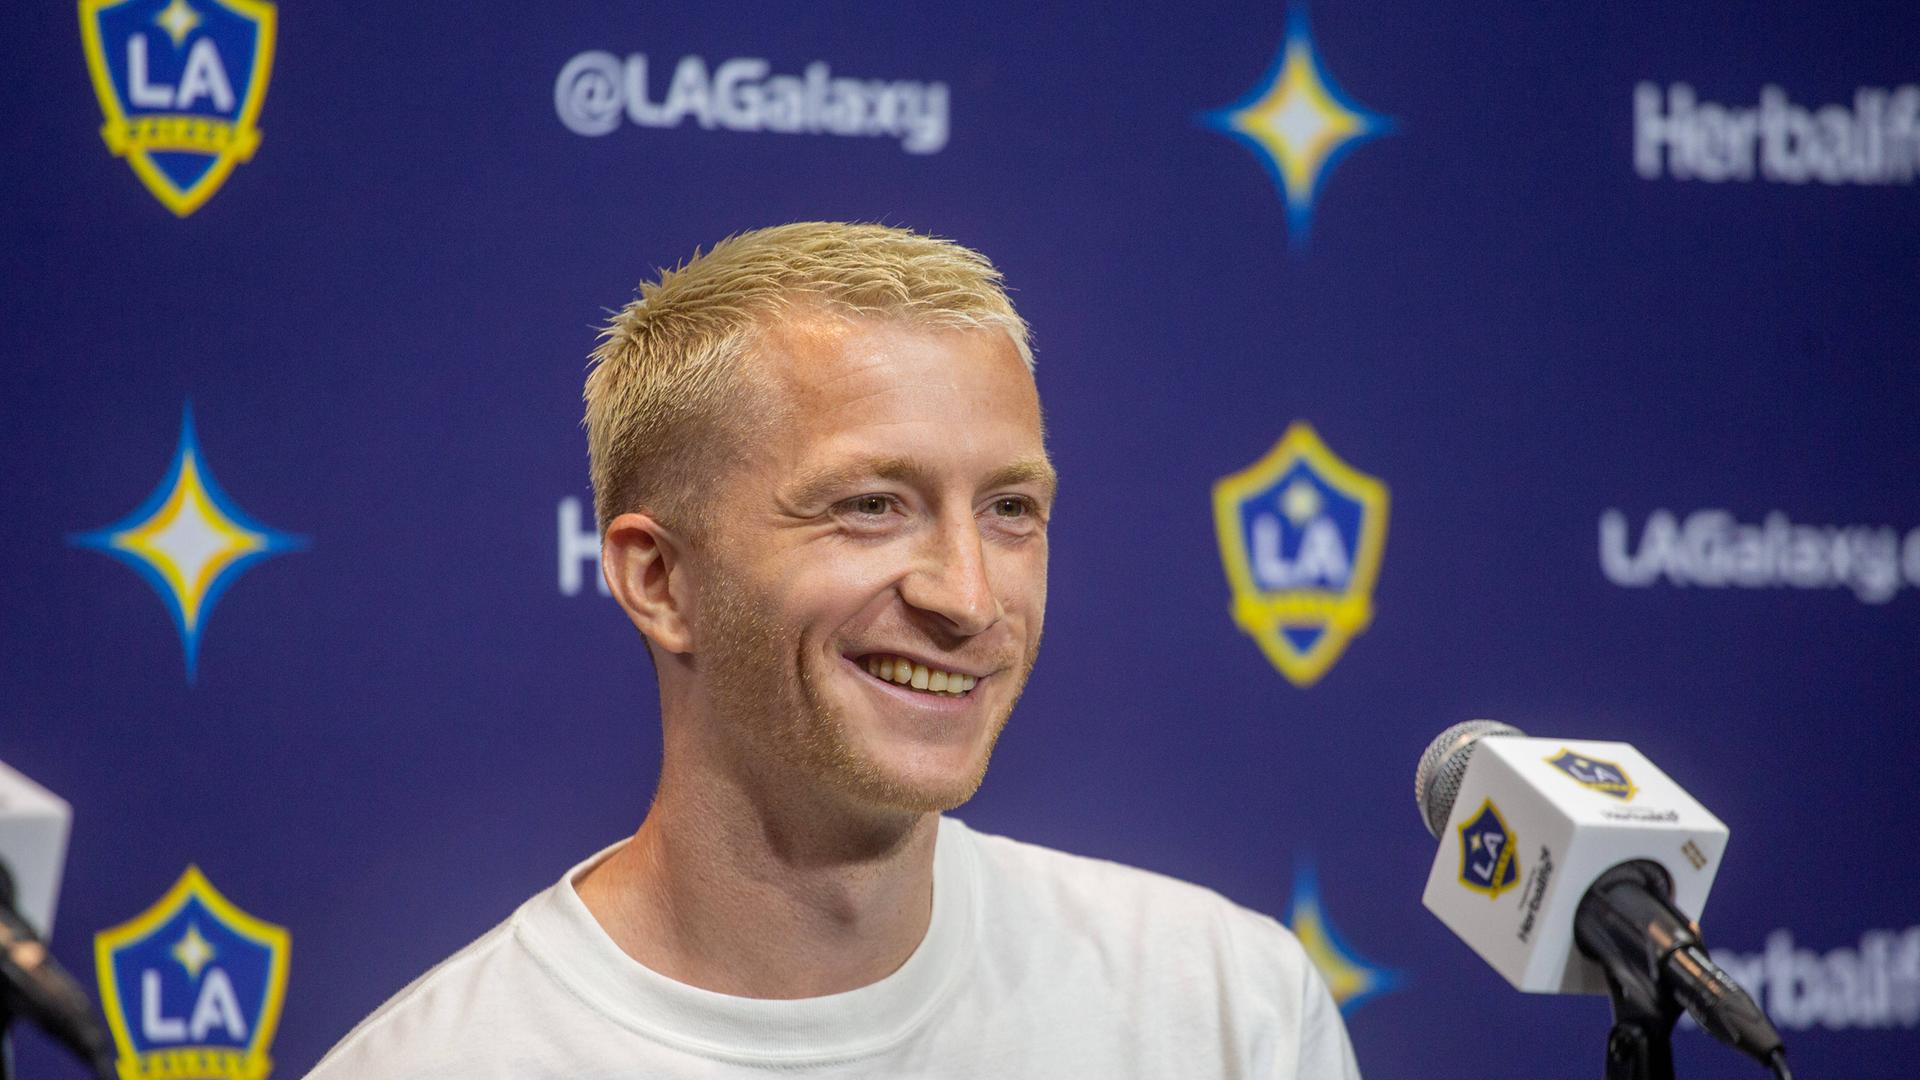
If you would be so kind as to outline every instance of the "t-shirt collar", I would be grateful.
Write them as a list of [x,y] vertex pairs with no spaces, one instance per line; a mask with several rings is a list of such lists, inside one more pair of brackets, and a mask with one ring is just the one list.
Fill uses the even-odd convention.
[[616,1023],[701,1056],[740,1061],[796,1063],[854,1059],[884,1050],[908,1036],[938,1010],[973,956],[979,931],[978,873],[970,831],[957,819],[941,818],[936,836],[932,913],[924,939],[901,967],[878,982],[849,991],[820,997],[786,1000],[744,998],[712,992],[675,981],[646,967],[623,952],[585,906],[572,882],[626,843],[614,844],[572,868],[557,884],[527,903],[516,920],[516,931],[538,960],[587,1004]]

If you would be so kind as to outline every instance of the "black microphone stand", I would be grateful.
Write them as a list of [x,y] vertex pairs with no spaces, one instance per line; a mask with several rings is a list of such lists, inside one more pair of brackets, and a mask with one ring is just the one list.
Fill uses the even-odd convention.
[[1606,1080],[1675,1080],[1670,1035],[1682,1010],[1671,995],[1657,990],[1650,994],[1640,980],[1617,980],[1610,971],[1608,980],[1613,1019],[1606,1047]]
[[1653,863],[1631,862],[1614,867],[1596,881],[1582,901],[1575,918],[1575,937],[1581,952],[1601,965],[1607,982],[1613,1018],[1606,1049],[1606,1080],[1675,1080],[1670,1036],[1683,1008],[1658,969],[1664,953],[1649,938],[1648,929],[1675,914],[1670,907],[1640,911],[1669,891],[1664,871]]

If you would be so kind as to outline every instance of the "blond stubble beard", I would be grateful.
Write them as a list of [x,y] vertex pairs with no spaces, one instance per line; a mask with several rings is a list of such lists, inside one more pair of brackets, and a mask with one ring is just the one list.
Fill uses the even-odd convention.
[[[974,770],[954,784],[935,786],[907,784],[855,750],[843,721],[830,707],[807,666],[800,634],[765,615],[773,606],[754,585],[737,575],[717,575],[702,596],[697,663],[705,666],[718,719],[736,730],[735,745],[743,745],[749,754],[748,767],[764,773],[752,759],[765,752],[789,770],[819,778],[842,793],[868,805],[917,813],[944,812],[966,803],[980,788],[993,750],[1031,673],[1034,656],[1004,674],[1018,680],[1005,707],[992,720],[986,745]],[[780,671],[781,683],[772,688],[760,675]],[[798,674],[798,687],[787,684],[787,659]]]

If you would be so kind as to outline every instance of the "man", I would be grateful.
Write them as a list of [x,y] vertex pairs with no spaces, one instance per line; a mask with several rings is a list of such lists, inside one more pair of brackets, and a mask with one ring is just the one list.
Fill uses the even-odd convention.
[[1045,610],[1048,520],[1055,490],[1024,328],[983,256],[946,242],[880,226],[804,223],[737,235],[643,288],[605,331],[585,395],[606,581],[645,641],[657,672],[665,739],[655,801],[632,838],[591,858],[373,1014],[322,1061],[313,1077],[735,1077],[776,1071],[804,1076],[1345,1078],[1358,1076],[1337,1008],[1288,931],[1205,890],[1151,874],[980,834],[941,814],[970,798],[1035,660]]

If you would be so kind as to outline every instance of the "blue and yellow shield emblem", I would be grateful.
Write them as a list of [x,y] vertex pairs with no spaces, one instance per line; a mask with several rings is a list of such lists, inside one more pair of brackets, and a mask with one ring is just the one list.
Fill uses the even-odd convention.
[[1475,815],[1458,828],[1461,841],[1461,884],[1495,898],[1518,882],[1520,874],[1516,847],[1518,842],[1491,800],[1486,800]]
[[264,102],[274,52],[276,7],[265,0],[79,0],[81,33],[92,80],[105,120],[101,133],[112,153],[125,158],[153,195],[177,216],[188,216],[205,203],[223,184],[237,164],[251,159],[261,141],[257,121]]
[[1545,760],[1583,786],[1624,801],[1630,801],[1637,790],[1623,768],[1617,763],[1577,753],[1564,747],[1558,754]]
[[262,1080],[272,1069],[268,1052],[281,1013],[287,978],[290,947],[288,931],[244,913],[216,890],[196,866],[190,866],[168,892],[142,915],[95,936],[95,957],[100,996],[118,1051],[118,1068],[121,1080],[185,1080],[203,1078]]
[[1295,422],[1262,460],[1215,483],[1213,492],[1216,532],[1232,595],[1233,621],[1257,642],[1274,666],[1294,685],[1307,688],[1319,680],[1372,618],[1372,600],[1387,529],[1388,491],[1383,482],[1354,469],[1331,452],[1306,422]]

